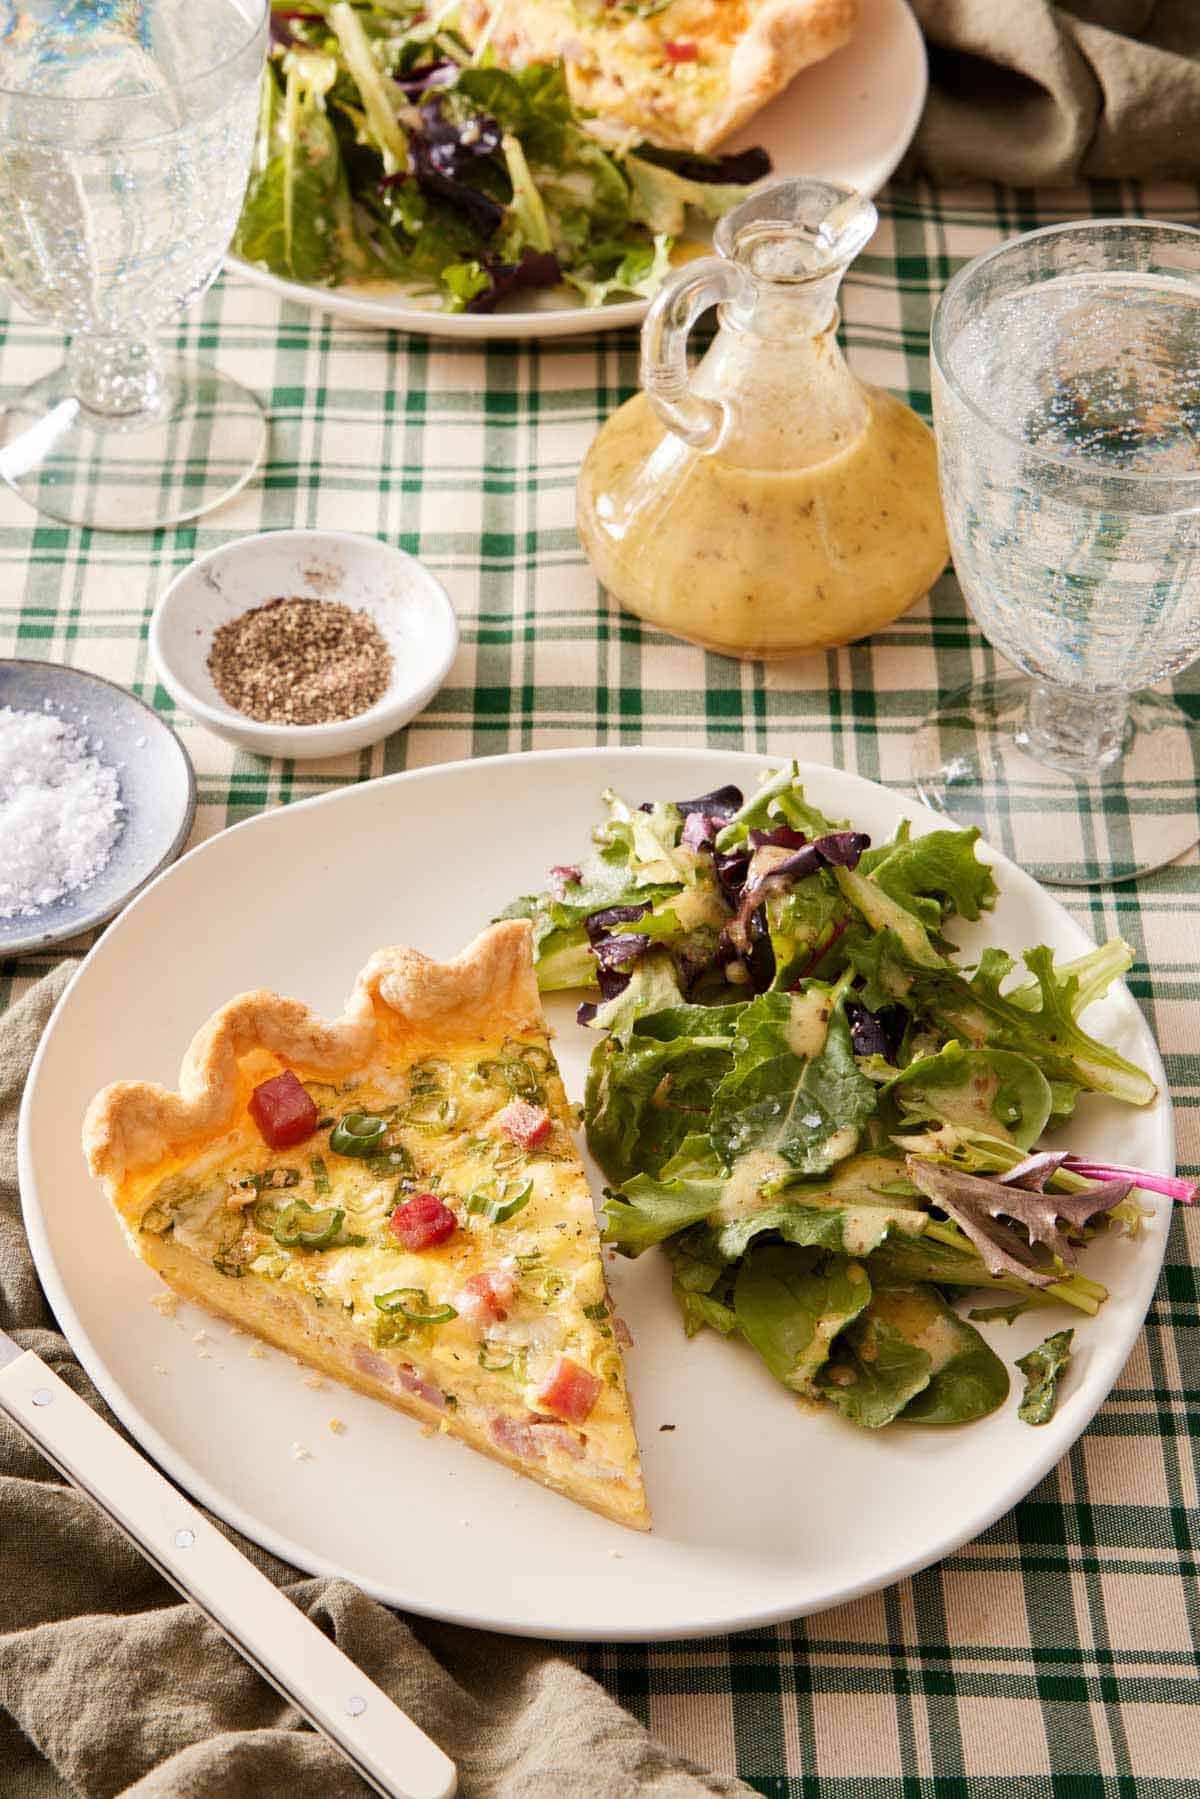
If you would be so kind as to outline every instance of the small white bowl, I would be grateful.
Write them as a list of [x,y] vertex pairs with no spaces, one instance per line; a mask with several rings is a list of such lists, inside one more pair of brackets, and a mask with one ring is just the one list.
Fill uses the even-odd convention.
[[[426,706],[446,677],[458,647],[458,622],[445,588],[418,559],[380,540],[343,532],[294,529],[257,534],[231,542],[206,553],[180,572],[159,599],[150,624],[150,649],[166,689],[180,706],[223,738],[268,757],[303,759],[337,756],[369,746],[404,725]],[[276,724],[256,721],[227,704],[216,688],[207,666],[215,630],[238,615],[281,596],[336,600],[371,615],[394,656],[391,681],[384,695],[369,709],[349,719],[314,725]]]

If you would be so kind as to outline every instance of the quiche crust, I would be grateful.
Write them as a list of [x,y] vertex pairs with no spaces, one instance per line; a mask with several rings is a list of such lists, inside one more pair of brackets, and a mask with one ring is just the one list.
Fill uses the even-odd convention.
[[[176,1292],[360,1392],[444,1432],[622,1525],[649,1530],[650,1523],[590,1192],[570,1131],[568,1107],[552,1057],[532,962],[532,926],[523,919],[495,923],[451,961],[438,962],[406,947],[379,950],[359,973],[342,1016],[330,1022],[297,1001],[263,990],[242,994],[217,1011],[195,1036],[182,1062],[178,1092],[144,1080],[116,1082],[90,1102],[83,1125],[84,1155],[118,1215],[131,1249]],[[370,1224],[338,1211],[368,1233],[276,1249],[297,1240],[249,1222],[282,1184],[285,1202],[309,1203],[308,1151],[322,1149],[319,1207],[351,1206],[342,1189],[376,1181],[371,1164],[345,1159],[324,1136],[274,1153],[258,1136],[247,1109],[254,1088],[288,1071],[341,1107],[370,1104],[359,1096],[415,1084],[414,1069],[440,1063],[448,1097],[470,1064],[514,1049],[540,1058],[542,1108],[548,1140],[520,1169],[534,1192],[486,1221],[450,1180],[440,1190],[460,1219],[453,1240],[420,1254],[401,1246],[386,1225],[395,1198],[371,1199]],[[498,1275],[516,1291],[515,1319],[526,1319],[542,1376],[525,1386],[506,1373],[502,1350],[525,1361],[507,1310],[488,1328],[451,1305],[446,1326],[428,1330],[425,1314]],[[463,1128],[449,1126],[440,1173],[453,1175],[466,1137],[476,1158],[490,1131],[508,1159],[523,1154],[499,1129],[507,1096],[475,1093]],[[566,1367],[595,1390],[586,1416],[554,1415],[545,1365]],[[231,1269],[229,1256],[196,1237],[216,1220],[218,1234],[246,1223],[258,1254]],[[393,1335],[388,1301],[419,1292],[415,1324]],[[536,1298],[523,1289],[535,1276],[506,1272],[531,1262],[548,1265],[554,1281]],[[157,1221],[181,1182],[187,1198],[169,1229]],[[207,1208],[198,1227],[190,1210],[197,1195]],[[271,1166],[254,1186],[256,1162]],[[390,1196],[394,1173],[378,1177]]]
[[260,988],[240,995],[218,1010],[194,1037],[181,1066],[178,1092],[145,1081],[121,1081],[104,1088],[88,1105],[83,1124],[83,1147],[90,1171],[113,1192],[133,1177],[221,1133],[236,1115],[247,1084],[247,1063],[260,1063],[263,1052],[319,1075],[336,1076],[367,1064],[379,1044],[381,1022],[390,1021],[399,1040],[410,1039],[414,1047],[486,1033],[496,1027],[545,1029],[531,956],[531,926],[521,919],[490,926],[455,959],[441,964],[412,949],[396,946],[377,951],[360,972],[341,1018],[331,1023],[300,1002]]

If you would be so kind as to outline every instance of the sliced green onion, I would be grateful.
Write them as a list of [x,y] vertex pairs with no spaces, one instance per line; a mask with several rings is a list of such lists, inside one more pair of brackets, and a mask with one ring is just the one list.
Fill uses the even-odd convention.
[[605,1322],[608,1317],[608,1303],[601,1301],[583,1307],[583,1316],[594,1322]]
[[313,1208],[300,1201],[292,1201],[280,1211],[272,1233],[277,1243],[286,1248],[324,1249],[330,1247],[338,1236],[345,1218],[344,1210],[340,1208]]
[[426,1290],[418,1288],[394,1289],[374,1297],[374,1305],[389,1318],[398,1315],[412,1323],[426,1325],[446,1322],[457,1316],[457,1309],[448,1304],[436,1305],[432,1303]]
[[516,1359],[516,1351],[510,1348],[494,1351],[491,1345],[485,1340],[480,1346],[478,1353],[478,1366],[489,1372],[502,1372],[512,1368]]
[[327,1166],[323,1158],[319,1156],[313,1156],[310,1160],[310,1170],[313,1181],[314,1189],[318,1196],[326,1196],[330,1190],[330,1185]]
[[514,1183],[508,1183],[499,1195],[481,1191],[471,1192],[466,1202],[466,1209],[470,1213],[481,1215],[490,1223],[507,1222],[527,1205],[533,1193],[533,1183],[529,1180],[519,1191],[510,1196],[510,1188]]
[[269,1191],[290,1189],[299,1184],[301,1178],[299,1169],[291,1166],[274,1166],[251,1176],[239,1185],[252,1188],[257,1196]]
[[387,1120],[378,1115],[359,1112],[352,1112],[343,1116],[330,1132],[329,1149],[343,1156],[363,1158],[373,1156],[382,1148],[387,1129]]

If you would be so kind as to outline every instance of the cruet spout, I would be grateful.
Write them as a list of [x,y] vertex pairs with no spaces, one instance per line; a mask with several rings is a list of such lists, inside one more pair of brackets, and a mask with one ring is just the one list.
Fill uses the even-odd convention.
[[761,189],[721,219],[713,241],[720,256],[734,263],[745,276],[733,315],[734,323],[752,323],[755,330],[768,335],[806,329],[814,334],[827,328],[833,319],[841,277],[873,235],[879,218],[873,202],[853,189],[810,178],[777,180]]

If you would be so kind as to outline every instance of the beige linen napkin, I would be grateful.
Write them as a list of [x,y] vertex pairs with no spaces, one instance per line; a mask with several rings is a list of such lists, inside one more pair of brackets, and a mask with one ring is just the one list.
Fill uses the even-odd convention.
[[1021,186],[1068,184],[1081,178],[1142,179],[1200,176],[1200,0],[911,0],[930,49],[931,94],[905,171],[941,179],[980,178]]
[[[4,1799],[41,1799],[79,1793],[87,1799],[266,1799],[351,1799],[367,1790],[346,1765],[151,1568],[90,1503],[64,1484],[4,1419],[0,1419],[0,1792]],[[663,1799],[752,1793],[741,1781],[703,1773],[659,1748],[636,1721],[553,1645],[488,1635],[401,1618],[343,1581],[301,1578],[285,1565],[238,1538],[253,1560],[456,1759],[466,1799],[622,1799],[642,1792]],[[60,1335],[37,1282],[20,1218],[16,1173],[16,1118],[27,1069],[47,1018],[71,971],[67,965],[45,979],[0,1021],[0,1326],[37,1352],[102,1414],[111,1417]],[[97,1194],[97,1229],[110,1229]]]

